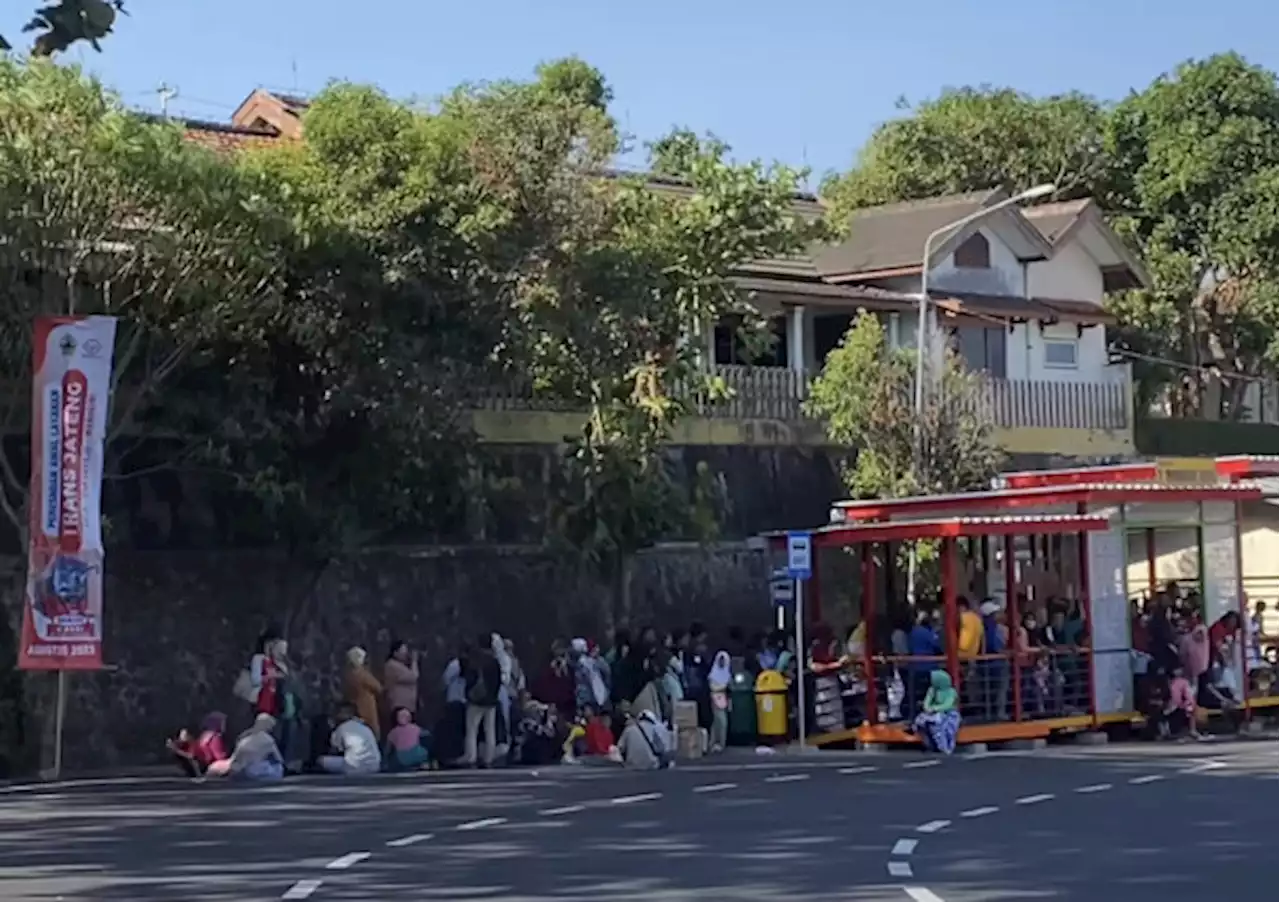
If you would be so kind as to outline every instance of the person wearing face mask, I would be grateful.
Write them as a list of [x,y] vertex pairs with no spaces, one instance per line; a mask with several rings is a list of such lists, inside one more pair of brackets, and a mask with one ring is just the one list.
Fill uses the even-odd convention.
[[1040,632],[1035,614],[1028,612],[1023,615],[1022,620],[1015,633],[1015,651],[1021,676],[1020,681],[1021,702],[1023,713],[1043,716],[1045,695],[1045,674],[1040,671],[1044,663],[1040,642]]

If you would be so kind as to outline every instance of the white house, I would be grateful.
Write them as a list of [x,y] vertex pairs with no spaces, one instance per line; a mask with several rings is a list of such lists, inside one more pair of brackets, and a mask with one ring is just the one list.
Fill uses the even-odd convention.
[[[1149,279],[1141,264],[1106,223],[1094,201],[1083,199],[1028,208],[1008,207],[936,242],[929,263],[929,294],[935,305],[932,334],[945,336],[973,369],[987,373],[999,424],[1008,428],[1027,427],[1131,431],[1133,410],[1129,366],[1109,361],[1105,326],[1112,320],[1101,304],[1107,292],[1146,285]],[[744,267],[742,284],[753,291],[760,312],[774,319],[779,340],[769,358],[745,361],[727,324],[716,329],[713,359],[739,393],[779,391],[778,369],[785,368],[791,376],[781,390],[800,393],[861,308],[875,311],[885,321],[892,343],[914,347],[924,242],[931,232],[1008,198],[1002,189],[861,209],[852,219],[847,237],[837,245],[819,248],[806,258],[757,262]]]

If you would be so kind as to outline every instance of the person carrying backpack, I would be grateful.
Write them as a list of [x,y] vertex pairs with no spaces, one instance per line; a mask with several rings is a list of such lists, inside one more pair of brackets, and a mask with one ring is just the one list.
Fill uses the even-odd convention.
[[465,665],[464,676],[466,692],[465,736],[463,761],[467,767],[477,766],[478,734],[482,724],[484,731],[485,750],[481,766],[488,767],[492,765],[496,747],[496,719],[502,675],[500,664],[490,646],[490,634],[483,634]]

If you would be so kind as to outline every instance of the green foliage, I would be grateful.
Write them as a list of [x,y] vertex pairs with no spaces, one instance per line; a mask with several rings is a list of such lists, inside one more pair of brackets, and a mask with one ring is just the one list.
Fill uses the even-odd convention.
[[[111,33],[118,13],[125,13],[124,0],[60,0],[36,9],[32,17],[22,30],[36,35],[30,54],[35,57],[49,57],[64,51],[77,42],[87,42],[96,50],[100,50],[99,41]],[[0,33],[0,51],[11,50],[11,44]]]
[[853,498],[901,497],[923,493],[951,493],[985,488],[999,469],[1003,457],[993,439],[994,427],[979,375],[967,371],[955,355],[947,351],[939,374],[928,383],[920,425],[921,455],[914,454],[914,353],[888,348],[882,324],[875,315],[862,310],[826,362],[806,401],[806,412],[823,420],[829,440],[856,453],[852,467],[845,467],[844,478]]
[[841,215],[860,207],[1003,186],[1015,191],[1052,181],[1059,186],[1058,200],[1091,195],[1106,173],[1106,159],[1101,155],[1106,123],[1105,112],[1097,100],[1075,93],[1038,99],[1010,89],[955,88],[917,106],[909,116],[880,126],[861,150],[851,172],[827,180],[822,192]]
[[[126,113],[99,85],[74,70],[37,60],[25,65],[0,59],[0,232],[6,239],[0,266],[0,385],[17,386],[29,383],[31,323],[39,314],[104,313],[120,316],[105,470],[108,478],[123,478],[139,470],[138,454],[162,435],[169,446],[167,465],[175,466],[203,452],[208,433],[191,433],[192,417],[205,416],[200,398],[174,389],[197,370],[219,367],[218,342],[259,333],[277,312],[275,287],[272,220],[260,214],[255,182],[184,140],[177,129]],[[10,442],[0,454],[0,507],[19,535],[24,534],[25,464],[10,457],[18,449]],[[8,390],[0,396],[0,434],[11,434],[29,423],[29,393]]]
[[[1111,303],[1122,324],[1120,341],[1139,353],[1183,361],[1199,369],[1146,371],[1173,387],[1175,412],[1181,415],[1234,418],[1241,415],[1247,381],[1229,376],[1259,377],[1276,372],[1277,270],[1280,140],[1276,76],[1232,53],[1184,64],[1117,106],[1109,119],[1106,149],[1112,162],[1106,202],[1114,214],[1115,226],[1141,249],[1154,278],[1154,289],[1121,295]],[[1221,410],[1203,410],[1204,389],[1218,371],[1224,374]]]

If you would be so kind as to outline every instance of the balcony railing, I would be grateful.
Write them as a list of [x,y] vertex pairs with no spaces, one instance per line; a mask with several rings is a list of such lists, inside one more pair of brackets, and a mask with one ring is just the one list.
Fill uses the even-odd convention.
[[[1129,386],[1122,382],[1083,383],[992,379],[983,380],[981,401],[998,427],[1130,430]],[[785,368],[719,365],[714,370],[730,390],[730,397],[715,402],[697,397],[690,398],[699,415],[712,418],[794,420],[806,418],[802,410],[811,377]],[[539,399],[529,390],[510,388],[492,393],[483,406],[501,410],[569,410],[572,406],[561,402]]]

